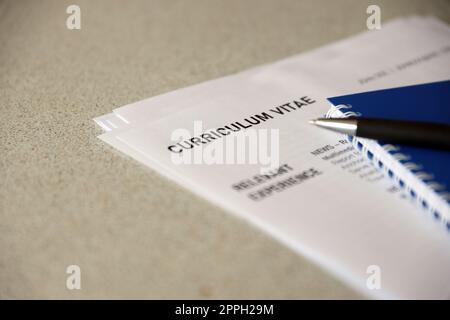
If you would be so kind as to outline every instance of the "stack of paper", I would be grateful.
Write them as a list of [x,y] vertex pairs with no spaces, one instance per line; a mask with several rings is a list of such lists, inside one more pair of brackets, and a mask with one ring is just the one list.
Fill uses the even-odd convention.
[[434,18],[409,17],[384,24],[381,30],[367,32],[291,58],[124,106],[94,120],[106,131],[98,137],[117,149],[240,217],[256,225],[301,254],[308,257],[366,295],[382,298],[450,298],[450,233],[426,216],[383,176],[369,164],[341,137],[309,125],[308,120],[324,115],[330,107],[326,97],[376,89],[450,79],[450,27]]

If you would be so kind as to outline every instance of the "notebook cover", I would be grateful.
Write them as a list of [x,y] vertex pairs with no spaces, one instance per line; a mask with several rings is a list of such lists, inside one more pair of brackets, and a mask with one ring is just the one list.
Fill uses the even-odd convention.
[[[358,113],[363,117],[392,119],[397,120],[426,121],[450,124],[450,80],[446,81],[403,87],[361,93],[329,98],[328,100],[335,106],[342,104],[351,106],[351,111]],[[433,176],[432,181],[439,183],[442,187],[438,193],[450,192],[450,152],[447,151],[402,145],[395,145],[401,148],[399,152],[410,157],[410,160],[400,162],[413,162],[423,167],[419,170],[429,173]]]

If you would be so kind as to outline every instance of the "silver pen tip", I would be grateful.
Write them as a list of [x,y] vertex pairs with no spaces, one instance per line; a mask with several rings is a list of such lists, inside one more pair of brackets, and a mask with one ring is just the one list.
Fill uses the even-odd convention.
[[357,127],[357,119],[341,118],[320,118],[318,119],[310,120],[309,123],[313,124],[319,127],[349,135],[355,135]]

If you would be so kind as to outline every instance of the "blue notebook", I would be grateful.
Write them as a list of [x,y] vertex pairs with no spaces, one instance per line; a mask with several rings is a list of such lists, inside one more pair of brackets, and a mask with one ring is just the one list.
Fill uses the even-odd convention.
[[[372,162],[375,166],[382,170],[395,181],[397,185],[403,189],[435,218],[446,226],[450,231],[450,152],[446,151],[401,145],[392,145],[379,141],[349,137],[355,147],[364,153]],[[327,113],[327,117],[336,117],[357,116],[403,120],[438,122],[450,124],[450,81],[439,82],[340,96],[327,99],[335,106]]]

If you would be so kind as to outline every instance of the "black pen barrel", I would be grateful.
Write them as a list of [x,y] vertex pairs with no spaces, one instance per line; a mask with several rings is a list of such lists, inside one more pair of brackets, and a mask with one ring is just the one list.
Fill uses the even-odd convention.
[[437,148],[439,149],[450,150],[450,125],[422,122],[398,121],[394,120],[372,119],[359,118],[357,124],[356,136],[379,140],[384,142],[404,144],[420,146]]

